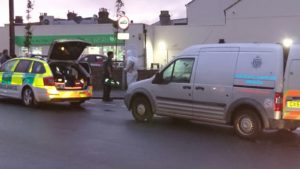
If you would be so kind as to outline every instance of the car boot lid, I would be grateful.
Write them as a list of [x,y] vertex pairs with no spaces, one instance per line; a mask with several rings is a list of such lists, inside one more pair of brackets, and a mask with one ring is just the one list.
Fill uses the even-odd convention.
[[50,47],[48,56],[48,60],[67,61],[74,61],[78,60],[82,53],[86,47],[92,45],[89,43],[84,41],[78,40],[57,40],[53,42]]

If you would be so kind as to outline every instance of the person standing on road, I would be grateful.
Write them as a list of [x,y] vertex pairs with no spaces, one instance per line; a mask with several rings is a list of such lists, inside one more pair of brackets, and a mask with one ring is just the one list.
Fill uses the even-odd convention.
[[137,58],[131,50],[127,50],[126,62],[126,66],[125,69],[124,69],[127,74],[127,87],[132,83],[137,81],[138,74],[137,69]]
[[109,83],[105,83],[108,81],[112,79],[113,68],[112,64],[112,60],[114,56],[114,53],[112,51],[108,51],[110,52],[107,52],[107,57],[108,57],[106,61],[104,62],[103,71],[104,71],[103,78],[103,101],[105,102],[109,102],[113,100],[110,98],[111,86]]

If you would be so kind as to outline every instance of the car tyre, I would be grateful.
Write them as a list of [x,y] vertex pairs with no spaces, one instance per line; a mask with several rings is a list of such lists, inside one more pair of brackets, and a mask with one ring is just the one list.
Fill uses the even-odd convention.
[[25,106],[37,106],[38,104],[36,100],[32,89],[28,87],[24,89],[22,93],[22,101]]
[[258,137],[261,134],[262,130],[262,125],[261,121],[259,117],[253,109],[241,109],[236,112],[234,119],[234,129],[236,134],[240,137],[246,139],[254,139]]
[[133,101],[132,108],[132,114],[134,118],[137,122],[150,122],[152,120],[153,116],[153,114],[151,106],[147,98],[139,96],[140,97],[136,97]]

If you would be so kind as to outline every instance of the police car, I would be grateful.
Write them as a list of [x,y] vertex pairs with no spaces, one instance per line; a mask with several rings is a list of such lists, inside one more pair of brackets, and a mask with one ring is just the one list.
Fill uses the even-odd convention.
[[67,101],[74,105],[79,105],[92,97],[91,70],[88,63],[81,63],[77,62],[78,58],[86,47],[91,44],[77,40],[60,40],[52,42],[47,59],[39,58],[31,58],[27,57],[21,58],[14,58],[4,63],[0,68],[0,95],[2,96],[21,99],[25,106],[33,106],[43,102],[60,102]]

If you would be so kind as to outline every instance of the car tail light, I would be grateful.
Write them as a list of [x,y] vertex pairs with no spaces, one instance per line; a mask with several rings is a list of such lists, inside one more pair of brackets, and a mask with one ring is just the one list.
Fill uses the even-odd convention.
[[275,93],[274,102],[274,109],[275,113],[277,111],[282,111],[283,105],[283,97],[282,93]]
[[44,77],[43,79],[45,87],[46,86],[55,86],[54,78],[52,77]]

